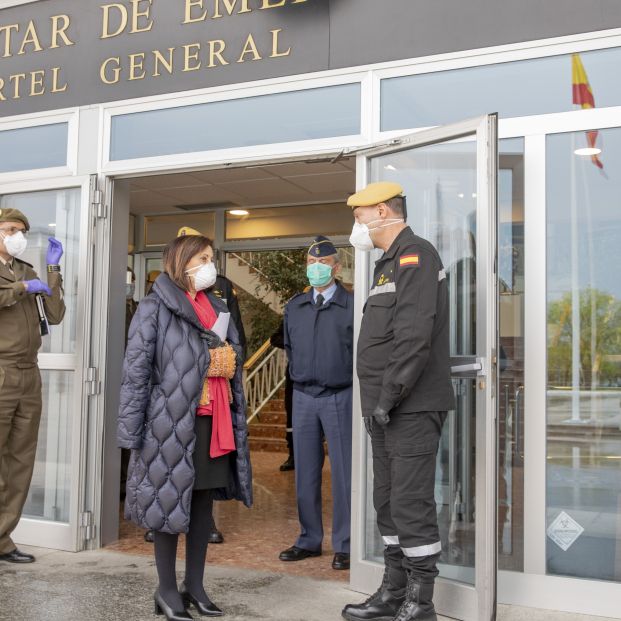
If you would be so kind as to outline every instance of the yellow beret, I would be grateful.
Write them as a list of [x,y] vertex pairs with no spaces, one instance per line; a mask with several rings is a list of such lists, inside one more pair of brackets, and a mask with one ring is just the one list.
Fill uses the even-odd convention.
[[25,227],[27,232],[30,230],[30,225],[28,220],[26,216],[20,211],[16,209],[12,208],[7,208],[3,209],[0,209],[0,222],[18,222],[22,223]]
[[391,199],[398,196],[403,196],[403,189],[400,184],[392,182],[378,182],[370,184],[362,190],[350,196],[346,204],[352,208],[369,206],[373,206]]
[[197,230],[191,227],[185,226],[180,228],[177,234],[177,237],[190,236],[202,236],[202,233],[201,233]]

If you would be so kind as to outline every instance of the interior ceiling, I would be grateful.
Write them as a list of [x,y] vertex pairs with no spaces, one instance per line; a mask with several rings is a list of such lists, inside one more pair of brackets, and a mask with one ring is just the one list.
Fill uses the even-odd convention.
[[142,215],[170,212],[186,213],[191,206],[246,208],[262,206],[344,201],[355,189],[355,158],[346,158],[333,163],[327,161],[311,162],[294,162],[244,168],[222,169],[141,177],[131,180],[131,198],[130,209],[133,214]]

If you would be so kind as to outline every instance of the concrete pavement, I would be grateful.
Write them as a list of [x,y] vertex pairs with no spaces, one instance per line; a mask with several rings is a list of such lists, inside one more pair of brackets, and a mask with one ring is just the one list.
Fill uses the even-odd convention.
[[[0,564],[0,621],[154,621],[153,594],[157,582],[153,558],[100,550],[75,554],[21,547],[37,555],[37,562],[29,565]],[[206,572],[206,586],[211,597],[226,612],[226,621],[244,621],[255,619],[278,621],[339,621],[341,610],[346,603],[361,601],[365,597],[351,591],[344,583],[228,567],[208,565]],[[502,621],[607,621],[603,618],[500,606],[498,618]]]

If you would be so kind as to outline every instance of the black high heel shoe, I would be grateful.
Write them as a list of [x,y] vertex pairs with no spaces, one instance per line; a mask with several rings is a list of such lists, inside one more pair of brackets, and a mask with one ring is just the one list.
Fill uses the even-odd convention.
[[168,621],[186,621],[194,619],[186,610],[179,612],[173,611],[171,607],[165,602],[157,590],[154,596],[155,612],[156,615],[164,615]]
[[187,610],[193,604],[200,615],[210,617],[220,617],[224,615],[224,612],[220,609],[212,602],[208,599],[204,602],[200,602],[186,590],[185,585],[183,585],[180,593]]

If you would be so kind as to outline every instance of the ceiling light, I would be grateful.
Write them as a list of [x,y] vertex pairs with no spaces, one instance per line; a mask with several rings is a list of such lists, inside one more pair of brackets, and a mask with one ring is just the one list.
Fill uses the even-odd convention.
[[250,213],[246,210],[239,209],[229,210],[229,214],[235,216],[246,216]]
[[385,165],[384,168],[386,170],[392,171],[396,171],[397,169],[391,164],[387,164],[389,165]]
[[593,156],[598,155],[602,152],[600,148],[591,147],[587,147],[585,148],[580,148],[575,150],[574,152],[576,155],[583,156]]
[[57,226],[56,223],[50,223],[49,222],[48,227],[53,228],[55,228]]
[[459,193],[458,196],[460,198],[464,198],[464,193]]
[[477,194],[476,193],[472,193],[472,198],[476,198],[477,196]]

